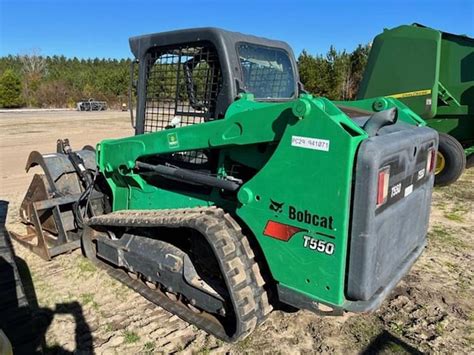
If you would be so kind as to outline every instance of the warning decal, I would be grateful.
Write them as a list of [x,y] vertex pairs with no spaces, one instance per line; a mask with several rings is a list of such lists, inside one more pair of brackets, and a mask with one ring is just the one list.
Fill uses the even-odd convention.
[[426,89],[428,90],[421,90],[408,92],[395,94],[391,95],[386,95],[386,97],[397,98],[401,98],[412,97],[430,95],[431,93],[431,89]]

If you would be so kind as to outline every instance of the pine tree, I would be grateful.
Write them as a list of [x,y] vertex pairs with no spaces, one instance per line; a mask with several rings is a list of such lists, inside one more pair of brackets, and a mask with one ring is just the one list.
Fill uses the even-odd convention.
[[10,69],[6,69],[0,79],[0,107],[8,108],[12,108],[21,107],[23,103],[22,97],[21,95],[22,91],[22,87],[20,78]]

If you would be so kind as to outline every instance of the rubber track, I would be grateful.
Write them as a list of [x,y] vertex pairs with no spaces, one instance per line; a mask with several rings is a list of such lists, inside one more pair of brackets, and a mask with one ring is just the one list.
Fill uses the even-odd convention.
[[[254,330],[256,326],[263,322],[272,309],[268,301],[268,296],[264,287],[265,283],[247,238],[243,235],[240,227],[232,217],[221,209],[213,207],[202,208],[159,210],[120,211],[92,218],[88,221],[83,236],[83,244],[86,256],[97,265],[106,269],[110,275],[127,285],[151,301],[155,303],[186,321],[225,341],[233,342],[245,338]],[[135,228],[152,228],[156,227],[179,228],[192,228],[204,235],[214,251],[220,265],[221,271],[227,285],[235,314],[235,330],[232,335],[212,314],[204,312],[197,314],[193,312],[185,305],[179,302],[172,301],[160,291],[148,289],[141,281],[132,279],[121,269],[115,268],[97,259],[92,241],[94,229],[102,231],[110,227]]]

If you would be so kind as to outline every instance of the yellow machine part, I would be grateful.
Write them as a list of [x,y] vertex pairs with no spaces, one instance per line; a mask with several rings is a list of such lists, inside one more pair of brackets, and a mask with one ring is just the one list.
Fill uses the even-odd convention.
[[438,151],[437,154],[436,165],[435,169],[435,173],[436,175],[443,171],[446,165],[446,161],[443,155],[443,154]]

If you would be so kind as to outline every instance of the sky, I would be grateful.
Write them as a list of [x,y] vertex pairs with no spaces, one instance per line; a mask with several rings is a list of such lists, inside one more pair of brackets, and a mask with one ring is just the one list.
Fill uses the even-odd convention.
[[81,58],[131,58],[128,43],[128,37],[149,33],[186,28],[211,26],[286,41],[292,46],[296,56],[305,48],[310,54],[324,54],[332,43],[339,50],[345,49],[351,51],[359,44],[369,43],[383,29],[416,22],[451,33],[464,34],[474,37],[474,0],[315,0],[232,1],[222,0],[193,1],[189,0],[166,1],[98,0],[93,1],[77,0],[0,0],[0,55],[38,53],[42,55],[62,55]]

